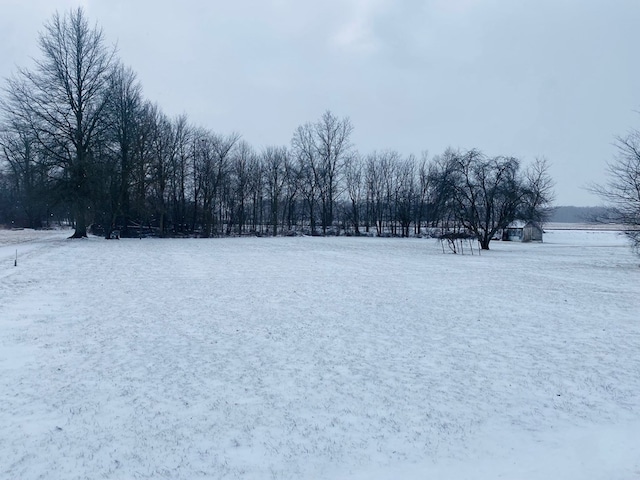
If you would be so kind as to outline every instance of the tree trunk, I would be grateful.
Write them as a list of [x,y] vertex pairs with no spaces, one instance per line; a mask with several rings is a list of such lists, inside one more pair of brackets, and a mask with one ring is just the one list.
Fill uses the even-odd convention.
[[74,234],[70,237],[71,239],[82,238],[87,238],[87,229],[86,214],[83,201],[77,200],[75,207],[75,229]]

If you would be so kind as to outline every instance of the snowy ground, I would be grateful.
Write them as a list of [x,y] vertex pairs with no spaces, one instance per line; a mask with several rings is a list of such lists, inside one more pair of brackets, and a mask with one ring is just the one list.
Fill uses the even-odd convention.
[[221,478],[274,479],[581,479],[621,480],[640,479],[640,259],[632,255],[623,238],[612,232],[547,231],[544,244],[492,243],[492,250],[480,256],[443,254],[439,243],[427,239],[307,238],[178,239],[66,240],[69,232],[0,232],[0,479],[198,479]]

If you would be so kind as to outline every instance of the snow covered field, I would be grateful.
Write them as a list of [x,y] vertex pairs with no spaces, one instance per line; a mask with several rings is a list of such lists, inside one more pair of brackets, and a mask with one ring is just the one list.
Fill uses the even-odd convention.
[[221,478],[272,479],[581,479],[622,480],[640,478],[640,262],[616,232],[547,231],[544,244],[491,243],[492,250],[479,256],[443,254],[437,241],[424,239],[321,238],[158,239],[66,240],[69,232],[0,232],[0,479],[198,479]]

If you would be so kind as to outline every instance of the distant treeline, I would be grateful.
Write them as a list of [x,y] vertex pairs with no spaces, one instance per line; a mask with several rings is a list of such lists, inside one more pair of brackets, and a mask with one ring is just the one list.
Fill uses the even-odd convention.
[[615,213],[609,208],[603,207],[587,207],[565,206],[559,206],[554,208],[549,217],[549,222],[562,223],[600,223],[604,221],[616,221]]
[[21,69],[8,82],[0,99],[0,223],[36,228],[62,222],[74,225],[74,237],[84,237],[90,228],[108,238],[116,228],[120,235],[194,236],[312,234],[363,234],[409,236],[431,226],[477,238],[485,249],[497,231],[516,219],[543,221],[547,217],[554,194],[546,160],[540,159],[523,169],[518,158],[502,156],[490,157],[475,149],[464,151],[450,149],[434,157],[406,155],[393,151],[360,153],[352,142],[353,126],[348,118],[338,118],[328,110],[317,121],[305,123],[294,130],[290,145],[254,148],[236,133],[222,134],[191,124],[185,115],[171,119],[157,105],[144,98],[134,71],[122,65],[105,42],[101,30],[91,26],[81,8],[51,18],[40,37],[41,57],[32,69]]

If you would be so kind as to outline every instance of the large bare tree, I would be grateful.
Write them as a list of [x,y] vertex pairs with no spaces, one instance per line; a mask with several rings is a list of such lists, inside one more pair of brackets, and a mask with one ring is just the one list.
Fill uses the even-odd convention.
[[71,238],[85,237],[87,233],[87,223],[91,220],[92,165],[98,150],[96,143],[106,126],[105,115],[110,79],[116,50],[107,46],[101,28],[90,26],[82,7],[61,15],[57,12],[45,26],[39,38],[41,58],[36,60],[34,69],[20,69],[18,74],[8,81],[3,109],[6,115],[17,118],[27,125],[48,157],[59,169],[59,180],[63,186],[62,191],[72,207],[76,230]]
[[601,197],[613,211],[614,218],[626,226],[626,233],[630,240],[635,251],[640,253],[640,131],[634,130],[625,136],[616,138],[617,154],[615,160],[607,165],[607,183],[594,185],[589,189]]
[[466,152],[454,152],[447,162],[445,172],[447,185],[443,191],[451,195],[453,212],[456,219],[466,230],[477,238],[483,250],[488,250],[491,240],[497,232],[505,228],[514,220],[536,220],[543,217],[543,211],[553,198],[550,181],[546,173],[546,163],[537,163],[524,177],[520,171],[520,162],[517,158],[500,156],[489,158],[477,150],[470,150]]

